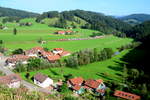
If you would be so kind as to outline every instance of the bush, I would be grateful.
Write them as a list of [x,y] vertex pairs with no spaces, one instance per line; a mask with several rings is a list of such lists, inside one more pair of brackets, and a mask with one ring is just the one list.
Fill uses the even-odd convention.
[[23,49],[20,48],[15,50],[11,53],[14,54],[23,54],[24,53]]

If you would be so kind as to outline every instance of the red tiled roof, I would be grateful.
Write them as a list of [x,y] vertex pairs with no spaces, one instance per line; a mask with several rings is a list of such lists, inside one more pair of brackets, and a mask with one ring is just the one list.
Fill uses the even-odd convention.
[[6,61],[11,62],[24,61],[28,60],[30,57],[25,55],[13,55],[13,56],[7,59]]
[[58,34],[65,34],[67,32],[63,31],[57,31]]
[[94,80],[90,79],[85,81],[85,85],[91,88],[95,88],[93,89],[99,88],[97,87],[101,84],[100,83]]
[[98,81],[96,82],[103,83],[103,80],[101,79],[99,79],[95,81]]
[[51,56],[47,56],[48,61],[52,62],[56,61],[60,59],[60,56],[58,55],[53,55]]
[[64,51],[58,55],[63,56],[65,56],[69,54],[72,54],[68,51]]
[[63,51],[65,49],[61,48],[54,48],[53,50],[59,51]]
[[72,88],[77,91],[80,90],[81,86],[80,85],[76,85]]
[[21,77],[17,74],[12,74],[10,75],[4,76],[0,76],[0,84],[8,84],[16,82],[21,81]]
[[74,31],[70,30],[65,31],[68,33],[72,33]]
[[43,82],[49,77],[40,73],[39,73],[35,75],[34,78],[36,80],[42,83]]
[[37,50],[41,50],[39,51],[45,50],[41,47],[38,46],[31,49]]
[[114,94],[114,96],[120,97],[125,99],[134,100],[140,100],[140,96],[133,94],[121,91],[117,90],[116,90]]
[[91,88],[87,86],[83,86],[84,89],[89,89]]
[[47,57],[48,56],[52,56],[53,54],[54,53],[50,52],[43,51],[41,52],[42,56]]
[[75,78],[69,79],[69,82],[73,85],[78,85],[83,83],[84,79],[82,77],[79,77]]
[[97,89],[99,90],[95,90],[100,93],[104,93],[106,91],[103,89]]
[[27,50],[26,49],[25,54],[29,55],[27,54],[37,54],[39,52],[43,52],[45,50],[41,47],[35,47],[29,50]]

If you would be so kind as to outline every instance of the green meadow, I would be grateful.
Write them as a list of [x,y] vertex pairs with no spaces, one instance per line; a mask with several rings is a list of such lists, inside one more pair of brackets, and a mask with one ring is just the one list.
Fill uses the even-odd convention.
[[[102,79],[106,81],[108,80],[110,81],[114,81],[119,82],[121,83],[123,78],[122,77],[122,72],[123,66],[120,65],[124,63],[125,63],[120,60],[123,56],[129,52],[129,50],[124,50],[126,51],[121,52],[119,55],[115,56],[111,59],[105,61],[92,63],[92,64],[85,65],[80,67],[81,68],[75,69],[66,67],[58,68],[51,68],[42,70],[34,71],[30,72],[30,78],[32,78],[35,74],[39,72],[45,74],[49,76],[55,80],[57,81],[59,79],[64,79],[63,75],[64,76],[70,74],[71,74],[75,77],[83,77],[85,79]],[[26,72],[21,73],[19,74],[23,77],[22,78],[31,82],[32,82],[31,79],[26,79],[25,74],[26,76]]]
[[[99,39],[88,40],[68,41],[56,41],[54,40],[61,39],[82,38],[86,38],[90,36],[93,32],[97,32],[97,31],[85,29],[81,29],[77,28],[78,29],[73,29],[74,31],[78,31],[78,33],[73,35],[60,35],[52,34],[55,32],[59,30],[65,30],[60,28],[50,27],[48,25],[44,24],[36,23],[34,18],[27,18],[29,19],[24,19],[20,21],[23,22],[32,22],[33,26],[20,26],[16,23],[9,23],[3,24],[9,28],[5,30],[0,30],[0,40],[4,40],[4,46],[10,50],[11,51],[20,48],[24,49],[24,50],[32,48],[36,46],[40,46],[49,48],[50,50],[54,48],[63,48],[66,50],[73,52],[88,48],[96,48],[100,49],[105,48],[112,48],[116,52],[117,48],[121,46],[132,42],[134,40],[127,38],[119,38],[112,35],[107,35],[103,38]],[[72,74],[75,76],[81,76],[86,79],[91,78],[92,78],[96,79],[101,78],[105,80],[112,80],[116,81],[121,82],[122,66],[118,63],[120,62],[121,63],[120,57],[121,59],[125,54],[129,52],[129,50],[127,50],[122,52],[119,55],[115,56],[111,59],[102,62],[98,62],[82,66],[78,69],[74,69],[65,67],[59,68],[54,68],[36,71],[36,72],[30,72],[31,76],[32,76],[37,72],[40,72],[48,75],[57,80],[58,79],[64,79],[63,75]],[[37,42],[41,37],[47,43],[42,45]],[[17,35],[13,35],[13,28],[17,28]],[[24,78],[25,80],[25,74],[27,73],[20,73],[23,79]]]

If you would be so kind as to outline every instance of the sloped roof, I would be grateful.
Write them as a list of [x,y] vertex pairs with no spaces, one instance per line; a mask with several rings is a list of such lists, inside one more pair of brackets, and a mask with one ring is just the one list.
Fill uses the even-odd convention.
[[17,74],[10,74],[12,75],[2,76],[0,78],[0,83],[3,84],[8,84],[16,82],[21,81],[21,77]]
[[63,51],[65,49],[63,48],[54,48],[53,50],[59,51]]
[[101,84],[100,83],[94,80],[90,79],[88,80],[86,80],[84,84],[89,87],[92,88],[97,89],[95,88],[99,88],[97,87]]
[[99,79],[95,81],[98,81],[96,82],[103,83],[103,80],[101,79]]
[[27,60],[31,57],[24,55],[13,55],[13,56],[9,58],[5,61],[10,62],[25,61]]
[[58,55],[63,56],[70,54],[72,54],[68,51],[64,51]]
[[77,91],[80,90],[81,86],[80,85],[76,85],[72,87],[74,88],[73,89]]
[[53,54],[54,53],[50,52],[43,51],[41,52],[42,56],[47,57],[48,56],[52,56]]
[[82,77],[79,77],[75,78],[69,79],[69,82],[73,85],[78,85],[83,83],[84,79]]
[[57,31],[58,34],[63,34],[67,32],[64,31]]
[[134,100],[140,100],[141,97],[137,95],[126,92],[121,91],[117,90],[116,90],[114,94],[114,96],[120,97],[125,99]]
[[35,75],[34,78],[36,80],[42,83],[49,77],[40,73],[39,73]]
[[50,56],[47,56],[48,61],[51,61],[49,62],[54,61],[61,59],[60,58],[60,56],[58,55],[54,55]]

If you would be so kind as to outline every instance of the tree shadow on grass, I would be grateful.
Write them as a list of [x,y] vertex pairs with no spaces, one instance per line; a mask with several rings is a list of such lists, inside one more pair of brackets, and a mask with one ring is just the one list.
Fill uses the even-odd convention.
[[108,76],[104,75],[104,73],[96,73],[96,75],[97,75],[104,78],[108,80],[114,80],[112,79]]
[[117,63],[113,66],[108,66],[108,68],[113,69],[111,70],[123,72],[123,67],[125,64],[126,63],[115,61],[113,62]]
[[114,73],[118,76],[121,76],[122,78],[123,75],[119,73]]
[[112,70],[116,71],[120,71],[120,73],[123,69],[121,67],[115,66],[108,66],[108,68],[110,68]]
[[60,75],[55,71],[51,69],[48,70],[54,75],[58,75],[56,76]]

